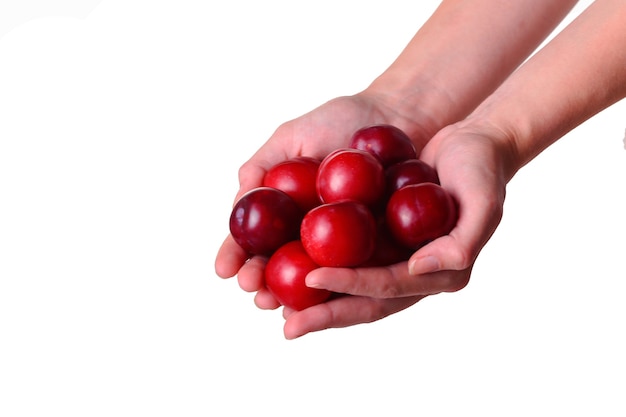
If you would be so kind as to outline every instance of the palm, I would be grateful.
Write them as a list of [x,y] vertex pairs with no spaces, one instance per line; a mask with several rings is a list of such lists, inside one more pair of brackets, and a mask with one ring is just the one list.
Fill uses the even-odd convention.
[[[408,307],[429,295],[460,290],[468,283],[472,267],[476,257],[497,226],[501,216],[506,178],[506,170],[504,154],[495,141],[472,133],[455,131],[452,135],[439,134],[428,143],[422,153],[422,159],[437,168],[443,186],[452,193],[459,204],[461,216],[455,228],[450,234],[432,242],[416,252],[409,261],[383,268],[321,268],[309,274],[307,283],[341,293],[350,295],[298,312],[287,311],[286,337],[294,337],[310,332],[332,327],[340,327],[374,321]],[[429,256],[434,256],[439,260],[435,270],[427,263],[419,263]]]

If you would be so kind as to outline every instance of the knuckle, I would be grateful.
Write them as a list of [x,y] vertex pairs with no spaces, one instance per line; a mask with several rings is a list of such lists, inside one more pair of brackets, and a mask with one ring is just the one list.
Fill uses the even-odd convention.
[[250,161],[243,163],[240,167],[238,171],[238,178],[240,183],[245,182],[246,179],[250,177],[250,173],[253,168],[253,167]]
[[470,279],[470,270],[466,269],[450,277],[447,288],[446,292],[456,292],[461,290],[466,287],[469,283]]
[[384,269],[377,272],[376,279],[370,280],[370,286],[369,293],[380,299],[388,299],[402,297],[406,295],[406,290],[402,280],[400,277],[396,276],[388,270]]
[[461,271],[471,267],[473,263],[475,258],[475,254],[473,252],[466,248],[461,247],[457,247],[453,255],[454,260],[453,265],[453,269]]
[[386,299],[396,298],[400,297],[404,295],[402,289],[398,283],[392,283],[386,280],[379,290],[379,298]]

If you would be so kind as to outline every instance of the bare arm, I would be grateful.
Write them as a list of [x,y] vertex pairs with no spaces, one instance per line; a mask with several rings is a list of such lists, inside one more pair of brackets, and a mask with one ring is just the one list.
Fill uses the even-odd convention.
[[415,132],[400,123],[413,137],[425,137],[426,142],[440,129],[465,117],[503,82],[541,43],[576,4],[576,0],[524,0],[515,2],[487,0],[444,0],[431,17],[420,29],[400,55],[381,76],[376,79],[365,92],[380,96],[399,116],[419,121],[419,131]]
[[511,142],[514,155],[514,163],[511,167],[509,177],[553,143],[575,127],[595,114],[626,96],[626,2],[617,0],[598,0],[591,5],[559,35],[525,64],[488,99],[484,102],[464,124],[471,125],[490,125],[502,131]]
[[410,263],[412,273],[417,274],[439,270],[462,270],[470,266],[497,225],[493,220],[499,218],[504,197],[504,187],[517,171],[549,146],[583,121],[626,96],[626,3],[618,0],[597,0],[574,21],[512,75],[466,119],[443,129],[428,143],[421,156],[438,167],[443,182],[454,191],[464,210],[457,226],[450,234],[451,239],[441,239],[417,252]]

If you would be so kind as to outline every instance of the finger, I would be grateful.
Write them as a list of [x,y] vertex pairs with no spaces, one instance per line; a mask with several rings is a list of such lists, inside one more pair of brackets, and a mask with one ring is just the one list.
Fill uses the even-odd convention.
[[492,235],[501,220],[505,194],[505,178],[500,154],[497,147],[485,138],[471,136],[456,138],[440,132],[425,148],[423,154],[424,160],[436,168],[442,185],[453,197],[458,204],[458,219],[454,228],[448,235],[435,240],[417,251],[409,261],[409,270],[411,274],[422,274],[445,269],[463,270],[473,264],[480,251]]
[[409,271],[411,275],[418,275],[443,270],[463,270],[469,268],[475,261],[480,251],[492,235],[500,221],[502,214],[502,203],[499,198],[478,193],[472,198],[459,198],[460,202],[457,224],[449,234],[436,239],[418,250],[409,260]]
[[284,334],[286,339],[294,339],[308,333],[333,328],[341,328],[363,323],[369,323],[380,319],[409,307],[425,297],[420,296],[392,299],[377,299],[365,297],[345,296],[299,311],[294,312],[288,316],[284,326]]
[[294,141],[289,141],[285,142],[283,138],[291,136],[283,132],[291,129],[287,129],[288,123],[278,129],[267,142],[256,151],[252,157],[241,166],[238,172],[239,183],[240,187],[235,198],[235,202],[244,194],[254,188],[261,186],[266,173],[271,167],[296,155],[290,149]]
[[255,295],[254,301],[256,306],[261,309],[266,310],[273,310],[279,308],[281,305],[269,291],[265,288],[261,288]]
[[282,314],[284,319],[287,319],[294,313],[298,311],[291,308],[285,306],[283,309]]
[[265,175],[272,165],[267,165],[265,162],[252,159],[242,165],[239,170],[239,184],[240,186],[235,196],[234,203],[235,203],[247,192],[255,188],[262,186]]
[[247,261],[239,270],[237,276],[239,285],[244,291],[251,292],[259,291],[262,288],[264,288],[264,270],[267,262],[267,258],[260,256],[254,256]]
[[467,285],[471,271],[471,267],[461,271],[453,270],[445,270],[417,276],[409,274],[407,263],[405,262],[386,267],[366,268],[319,268],[309,273],[306,278],[307,285],[314,288],[322,288],[339,293],[383,299],[401,298],[412,296],[421,296],[437,294],[443,292],[452,292],[460,290]]
[[219,249],[215,261],[215,270],[217,275],[223,278],[229,278],[235,276],[239,270],[246,262],[250,255],[240,247],[234,240],[230,234],[229,234]]

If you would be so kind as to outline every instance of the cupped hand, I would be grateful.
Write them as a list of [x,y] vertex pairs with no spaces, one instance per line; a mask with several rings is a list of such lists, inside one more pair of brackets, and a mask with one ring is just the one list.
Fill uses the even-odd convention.
[[[385,123],[394,125],[402,129],[411,137],[418,152],[430,136],[427,132],[432,131],[432,121],[423,114],[411,119],[402,116],[392,109],[397,107],[386,104],[387,98],[364,92],[356,95],[336,98],[300,117],[281,125],[270,138],[239,170],[239,181],[240,187],[235,196],[235,201],[248,191],[261,185],[266,172],[274,165],[282,161],[298,156],[306,156],[321,159],[336,149],[348,146],[352,134],[358,129],[368,125]],[[278,303],[269,293],[263,285],[263,271],[266,259],[259,256],[250,257],[245,251],[241,249],[229,234],[218,251],[215,263],[216,275],[226,278],[237,275],[240,287],[249,292],[257,292],[255,302],[260,308],[269,309],[278,307]]]
[[[413,138],[421,159],[436,168],[442,186],[452,194],[459,206],[459,218],[456,226],[448,235],[435,240],[414,253],[408,261],[386,267],[366,268],[320,268],[307,275],[307,285],[330,290],[345,295],[301,311],[284,308],[285,325],[284,330],[285,336],[290,339],[312,332],[330,328],[343,327],[375,321],[409,307],[428,295],[458,291],[467,285],[475,259],[496,228],[501,217],[511,157],[506,138],[498,132],[473,128],[462,122],[443,129],[430,140],[426,130],[415,121],[402,118],[371,96],[359,95],[335,99],[304,115],[280,126],[272,136],[239,170],[240,188],[236,195],[235,200],[254,187],[260,186],[267,170],[276,163],[297,156],[308,156],[321,159],[335,149],[346,146],[353,132],[365,125],[383,123],[394,124],[406,131]],[[223,278],[237,275],[239,284],[245,291],[256,292],[255,303],[262,309],[273,309],[281,306],[263,285],[263,274],[266,258],[258,256],[250,257],[228,236],[219,250],[215,264],[217,274]]]
[[286,338],[295,338],[310,332],[337,327],[343,327],[377,320],[411,306],[424,297],[443,292],[453,292],[464,288],[469,281],[473,265],[480,251],[492,235],[501,220],[506,184],[510,178],[512,156],[505,137],[499,132],[473,128],[460,123],[441,130],[425,147],[419,157],[437,169],[442,186],[450,192],[458,203],[459,215],[457,224],[449,234],[433,241],[416,251],[408,261],[386,267],[366,268],[320,268],[307,275],[307,285],[349,295],[297,312],[286,309],[284,314],[286,318],[284,330]]

